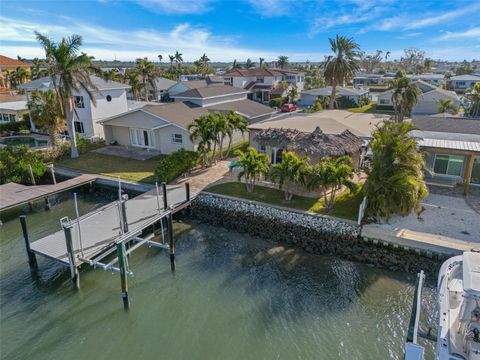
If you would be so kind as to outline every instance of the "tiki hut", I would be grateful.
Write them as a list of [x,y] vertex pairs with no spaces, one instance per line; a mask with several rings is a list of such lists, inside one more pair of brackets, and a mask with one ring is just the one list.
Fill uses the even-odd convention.
[[339,134],[326,134],[318,127],[312,132],[302,132],[296,129],[290,129],[270,128],[259,131],[254,137],[255,142],[265,149],[268,147],[272,149],[271,155],[272,163],[276,163],[281,161],[281,152],[286,151],[292,151],[296,153],[300,156],[308,157],[311,163],[316,163],[322,158],[328,156],[333,157],[337,157],[345,155],[352,157],[354,167],[357,167],[359,163],[363,145],[363,140],[358,137],[348,130],[346,130]]

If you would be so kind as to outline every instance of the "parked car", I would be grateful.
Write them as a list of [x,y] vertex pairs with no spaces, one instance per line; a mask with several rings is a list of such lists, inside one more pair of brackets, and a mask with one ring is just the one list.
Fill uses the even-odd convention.
[[281,112],[292,112],[297,110],[297,106],[294,104],[283,104],[281,108]]

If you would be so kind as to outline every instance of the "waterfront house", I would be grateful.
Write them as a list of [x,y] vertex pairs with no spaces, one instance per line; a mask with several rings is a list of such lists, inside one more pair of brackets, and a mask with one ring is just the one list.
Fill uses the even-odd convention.
[[[425,115],[429,115],[438,113],[438,105],[440,100],[449,99],[453,100],[453,105],[460,106],[461,104],[459,97],[455,92],[443,89],[430,84],[422,80],[415,80],[413,83],[418,86],[422,93],[418,98],[417,104],[412,108],[412,114]],[[392,95],[395,90],[391,89],[377,95],[377,103],[378,108],[393,110]]]
[[[331,97],[332,87],[328,86],[323,88],[317,88],[306,90],[301,91],[301,99],[298,105],[307,106],[313,106],[316,100],[323,97]],[[344,97],[352,101],[359,106],[360,99],[364,98],[367,99],[369,95],[369,91],[366,89],[361,89],[342,87],[336,87],[337,97]]]
[[463,93],[467,89],[470,87],[474,86],[477,82],[480,82],[480,76],[476,75],[470,75],[466,74],[464,75],[452,76],[449,81],[450,89],[451,87],[454,91]]
[[24,120],[26,114],[28,120],[28,108],[26,100],[17,100],[13,101],[0,102],[0,124],[11,123]]
[[[128,85],[113,81],[108,81],[96,76],[90,76],[93,85],[89,90],[95,100],[94,104],[86,90],[81,88],[73,93],[74,104],[75,110],[74,114],[75,118],[74,123],[76,133],[85,138],[104,138],[103,126],[99,123],[102,120],[128,111],[127,95],[126,94],[130,86]],[[53,89],[53,84],[50,77],[43,77],[22,85],[18,87],[25,90],[28,100],[30,91],[37,90],[45,91]]]
[[299,94],[304,88],[304,73],[295,70],[270,68],[251,68],[249,69],[235,69],[223,75],[225,83],[248,91],[248,99],[268,104],[271,99],[287,96],[291,87],[296,87]]
[[467,193],[471,184],[475,186],[480,186],[480,119],[465,118],[456,116],[452,117],[433,115],[435,116],[414,116],[413,123],[417,129],[411,133],[418,138],[418,142],[421,148],[426,151],[427,155],[426,162],[427,167],[426,178],[427,182],[436,184],[449,185],[463,184],[465,193]]
[[347,155],[351,156],[355,166],[359,166],[362,155],[362,151],[366,146],[376,126],[388,118],[378,114],[355,114],[341,110],[326,110],[311,114],[304,114],[300,113],[253,124],[248,127],[250,145],[269,156],[272,163],[278,163],[281,159],[283,151],[296,149],[299,153],[308,156],[313,162],[326,155],[334,156]]
[[8,75],[12,72],[17,70],[17,68],[23,68],[29,77],[31,70],[31,64],[27,62],[21,60],[15,59],[0,55],[0,92],[7,92],[12,91],[10,82],[8,79]]

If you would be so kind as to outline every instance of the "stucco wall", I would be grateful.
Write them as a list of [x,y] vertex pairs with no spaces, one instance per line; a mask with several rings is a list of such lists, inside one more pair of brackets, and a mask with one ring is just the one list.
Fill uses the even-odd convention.
[[[183,129],[176,126],[171,125],[155,130],[156,145],[157,149],[161,151],[164,154],[168,154],[178,150],[181,148],[192,151],[194,150],[194,144],[190,140],[189,136],[189,132]],[[184,143],[180,144],[172,142],[172,133],[182,134]]]

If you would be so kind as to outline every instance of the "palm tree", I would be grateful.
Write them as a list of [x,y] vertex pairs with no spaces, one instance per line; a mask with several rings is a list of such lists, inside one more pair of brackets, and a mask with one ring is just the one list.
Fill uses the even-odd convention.
[[205,52],[201,57],[200,60],[203,67],[206,68],[208,67],[209,63],[210,60],[206,54]]
[[213,140],[213,154],[212,159],[214,163],[216,163],[217,155],[217,145],[219,148],[219,157],[221,157],[223,145],[224,138],[228,128],[226,117],[223,113],[213,113],[206,116],[209,118],[209,126],[210,124]]
[[296,86],[292,86],[288,93],[289,98],[292,104],[298,96],[298,90]]
[[175,59],[177,70],[182,62],[183,64],[183,60],[182,56],[183,54],[178,52],[177,50],[174,55],[174,61]]
[[161,63],[163,59],[163,56],[160,54],[157,56],[159,60],[159,63]]
[[125,71],[125,77],[126,83],[132,88],[130,89],[135,100],[138,100],[140,93],[143,89],[143,85],[140,81],[138,72],[134,69],[130,69]]
[[378,218],[383,218],[387,221],[393,214],[408,215],[413,210],[419,210],[419,202],[427,196],[428,192],[424,181],[425,162],[423,154],[418,148],[417,139],[409,133],[415,128],[411,122],[385,122],[374,131],[372,140],[369,145],[373,153],[371,170],[366,169],[368,176],[364,188],[367,199],[367,213]]
[[142,80],[143,88],[146,101],[149,101],[148,92],[149,92],[148,85],[149,83],[153,88],[155,83],[153,83],[156,73],[155,65],[151,62],[146,58],[140,58],[136,59],[135,67],[137,72]]
[[391,53],[392,52],[388,51],[385,53],[385,62],[386,62]]
[[18,66],[15,71],[18,83],[21,84],[25,83],[25,82],[30,75],[28,73],[24,67],[22,67]]
[[[344,186],[351,191],[356,191],[356,185],[352,180],[354,176],[354,171],[351,165],[352,159],[348,156],[342,156],[337,158],[325,157],[320,160],[316,165],[307,169],[307,187],[312,190],[321,189],[324,199],[324,205],[326,210],[328,211],[332,209],[334,205],[335,197],[338,191]],[[328,195],[328,191],[330,191],[330,198]]]
[[234,59],[231,70],[241,69],[242,67],[239,63],[238,64],[236,59]]
[[255,66],[255,63],[249,58],[246,60],[245,67],[247,69],[251,68]]
[[37,79],[48,75],[47,71],[46,70],[46,66],[45,61],[37,58],[32,59],[33,66],[31,69],[31,76],[32,80],[36,80]]
[[283,69],[288,66],[289,61],[288,58],[289,60],[288,56],[286,56],[280,55],[282,56],[278,56],[277,62],[277,66]]
[[263,68],[264,63],[265,59],[261,57],[259,59],[259,67],[262,68]]
[[292,199],[293,195],[290,188],[294,185],[297,185],[304,182],[305,169],[308,163],[306,158],[299,158],[294,152],[286,151],[282,155],[282,161],[272,166],[272,169],[270,173],[270,179],[274,182],[278,182],[280,190],[284,189],[284,198],[287,202]]
[[480,82],[478,82],[473,86],[466,90],[466,97],[469,101],[470,102],[469,115],[472,116],[479,116],[480,114]]
[[325,77],[332,86],[332,90],[330,100],[329,109],[334,109],[336,90],[337,86],[341,86],[346,82],[353,78],[355,72],[359,70],[359,62],[358,60],[360,53],[359,45],[351,38],[337,35],[335,39],[329,39],[331,49],[335,56],[329,56],[325,65]]
[[50,136],[50,141],[53,148],[56,148],[58,141],[58,133],[64,129],[65,125],[65,120],[62,113],[62,109],[57,97],[55,91],[51,90],[45,91],[35,90],[30,93],[30,101],[27,103],[30,110],[31,119],[35,125],[41,128],[45,128],[48,132]]
[[229,137],[229,141],[226,154],[227,158],[230,154],[232,145],[233,137],[233,133],[236,131],[240,131],[242,135],[246,132],[248,124],[249,124],[247,120],[242,116],[232,111],[226,116],[226,133]]
[[91,71],[99,71],[90,63],[93,58],[79,51],[82,44],[82,37],[78,35],[73,35],[67,38],[64,38],[57,44],[47,37],[35,31],[37,39],[45,50],[47,70],[52,82],[59,101],[62,107],[62,112],[66,120],[68,132],[70,137],[71,151],[71,157],[76,158],[79,156],[76,142],[76,137],[74,125],[74,119],[75,113],[73,103],[73,92],[79,92],[81,88],[86,92],[91,102],[96,106],[96,102],[91,92],[91,89],[96,89],[91,80],[90,75]]
[[170,62],[170,69],[173,69],[173,63],[175,59],[175,56],[173,55],[168,55]]
[[121,82],[122,80],[122,76],[120,73],[119,69],[113,69],[106,71],[102,71],[101,75],[103,76],[101,77],[107,81],[114,81]]
[[440,99],[438,102],[438,106],[437,111],[438,113],[442,113],[457,114],[459,109],[456,105],[455,107],[454,101],[451,99]]
[[390,84],[393,88],[393,90],[391,98],[395,113],[395,122],[402,122],[405,116],[409,115],[416,104],[418,100],[418,98],[422,93],[420,89],[408,78],[403,76],[393,80]]
[[205,167],[209,165],[208,158],[209,153],[211,150],[211,144],[214,138],[214,134],[211,119],[208,115],[204,116],[200,116],[199,118],[195,119],[193,123],[188,126],[188,130],[190,131],[190,138],[192,142],[198,142],[197,151],[202,158],[203,166]]
[[269,160],[267,155],[263,153],[259,153],[255,148],[249,147],[245,153],[241,150],[236,150],[235,154],[239,157],[238,164],[241,168],[241,169],[238,175],[239,180],[245,178],[247,192],[253,192],[256,181],[258,177],[269,172]]

